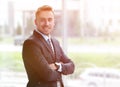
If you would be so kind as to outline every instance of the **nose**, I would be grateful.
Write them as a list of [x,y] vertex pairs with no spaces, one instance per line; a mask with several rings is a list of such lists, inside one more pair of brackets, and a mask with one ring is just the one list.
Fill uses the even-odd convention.
[[45,25],[49,25],[49,21],[47,20],[45,20]]

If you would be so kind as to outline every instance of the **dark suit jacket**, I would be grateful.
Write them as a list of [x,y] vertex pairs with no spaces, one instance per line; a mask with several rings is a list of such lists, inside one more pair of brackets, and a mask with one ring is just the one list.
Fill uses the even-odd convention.
[[[61,80],[61,74],[67,75],[68,74],[72,74],[74,71],[74,65],[72,61],[65,55],[60,46],[57,40],[53,38],[52,39],[53,47],[54,45],[55,54],[53,54],[52,50],[43,37],[35,30],[34,31],[32,36],[31,36],[26,40],[25,41],[23,45],[23,48],[22,55],[25,67],[28,77],[29,81],[27,85],[27,87],[57,87],[57,80]],[[59,71],[53,70],[49,67],[49,64],[54,63],[56,62],[60,62],[64,63],[62,65],[62,71],[61,73],[57,72]]]

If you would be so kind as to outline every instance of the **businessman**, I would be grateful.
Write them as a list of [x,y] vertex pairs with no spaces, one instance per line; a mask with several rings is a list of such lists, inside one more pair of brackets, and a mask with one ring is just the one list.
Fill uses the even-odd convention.
[[62,75],[66,75],[71,74],[74,72],[75,67],[73,61],[65,55],[59,43],[56,39],[51,36],[51,32],[53,31],[55,23],[54,12],[51,6],[45,5],[40,7],[39,7],[35,13],[35,21],[36,29],[34,29],[33,33],[29,38],[24,41],[22,53],[23,60],[25,68],[27,73],[28,79],[27,87],[64,87],[63,81],[62,80]]

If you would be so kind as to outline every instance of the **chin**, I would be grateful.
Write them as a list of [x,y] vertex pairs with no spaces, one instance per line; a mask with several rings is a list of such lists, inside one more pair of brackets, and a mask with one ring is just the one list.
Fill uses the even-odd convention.
[[43,33],[48,36],[50,33]]

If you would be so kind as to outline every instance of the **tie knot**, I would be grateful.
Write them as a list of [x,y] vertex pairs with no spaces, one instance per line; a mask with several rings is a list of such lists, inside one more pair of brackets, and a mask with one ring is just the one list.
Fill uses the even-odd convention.
[[51,39],[49,37],[47,41],[48,41],[48,44],[51,44]]

